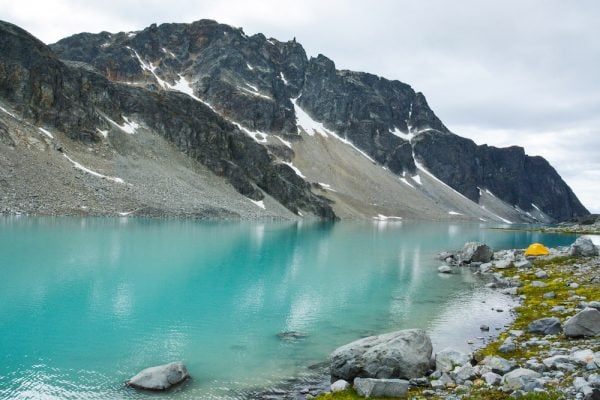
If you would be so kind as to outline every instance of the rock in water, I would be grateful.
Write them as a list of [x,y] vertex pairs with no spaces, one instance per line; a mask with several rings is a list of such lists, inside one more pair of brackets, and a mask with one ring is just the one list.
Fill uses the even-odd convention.
[[441,273],[451,273],[452,271],[451,267],[450,267],[446,265],[441,265],[443,266],[438,267],[438,272]]
[[359,395],[367,398],[374,397],[404,397],[408,390],[409,382],[405,380],[395,379],[382,379],[360,378],[356,378],[354,381],[354,388]]
[[182,362],[174,362],[167,364],[148,368],[143,370],[129,380],[126,384],[134,388],[140,389],[160,391],[166,390],[175,385],[183,381],[189,377],[186,367],[184,366]]
[[543,318],[536,320],[529,324],[527,328],[530,333],[537,333],[546,335],[551,334],[556,334],[561,331],[561,327],[560,320],[554,316],[549,318]]
[[357,377],[366,378],[395,378],[410,379],[424,376],[429,367],[432,350],[431,340],[423,330],[417,329],[409,329],[361,339],[338,348],[330,355],[330,368],[331,376],[335,379],[351,380]]
[[281,332],[277,334],[277,336],[280,340],[285,341],[293,341],[306,338],[308,336],[305,334],[300,332],[294,331],[284,331],[286,332]]
[[594,308],[586,308],[569,319],[565,324],[564,331],[565,335],[570,337],[593,336],[600,336],[600,311]]
[[476,242],[467,242],[464,246],[462,251],[460,255],[461,260],[466,263],[477,262],[485,263],[490,262],[493,256],[493,252],[490,247],[482,243]]
[[598,250],[593,243],[589,238],[579,237],[570,247],[570,254],[573,256],[579,256],[590,257],[598,255]]
[[436,353],[435,358],[436,370],[443,372],[449,372],[453,370],[456,366],[461,366],[465,365],[470,362],[469,356],[465,354],[452,349],[446,348]]

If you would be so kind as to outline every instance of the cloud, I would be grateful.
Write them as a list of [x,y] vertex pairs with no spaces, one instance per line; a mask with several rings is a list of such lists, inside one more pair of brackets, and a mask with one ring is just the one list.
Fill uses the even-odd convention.
[[[506,139],[505,144],[521,145],[548,158],[589,208],[600,213],[600,187],[586,180],[596,177],[600,169],[596,160],[600,144],[594,139],[599,129],[597,115],[600,108],[600,44],[600,2],[589,0],[566,2],[559,0],[507,0],[499,2],[429,0],[425,2],[382,0],[375,2],[330,0],[270,0],[262,1],[222,0],[184,1],[132,0],[81,1],[75,0],[36,1],[32,0],[0,0],[0,18],[20,25],[48,43],[81,31],[126,31],[142,29],[152,23],[187,22],[203,18],[209,18],[243,28],[247,34],[262,33],[285,41],[295,36],[311,56],[322,53],[333,59],[339,68],[367,71],[405,82],[425,94],[432,108],[451,130],[480,142],[489,140],[496,144],[498,135]],[[543,136],[546,146],[533,146]]]

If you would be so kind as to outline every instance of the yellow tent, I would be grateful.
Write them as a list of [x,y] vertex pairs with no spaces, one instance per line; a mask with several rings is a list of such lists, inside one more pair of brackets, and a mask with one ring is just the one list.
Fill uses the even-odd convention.
[[534,243],[529,246],[525,252],[525,256],[536,256],[547,255],[549,254],[549,250],[542,244],[538,243]]

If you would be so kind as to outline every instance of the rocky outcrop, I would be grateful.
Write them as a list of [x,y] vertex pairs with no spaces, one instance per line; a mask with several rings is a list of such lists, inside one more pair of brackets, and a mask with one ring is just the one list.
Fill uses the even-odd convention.
[[127,382],[128,385],[134,388],[146,390],[163,391],[186,380],[189,376],[186,367],[180,362],[173,362],[168,364],[147,368],[138,373]]
[[79,34],[62,40],[51,46],[60,58],[82,63],[113,81],[125,82],[157,91],[163,91],[183,82],[189,82],[196,96],[209,103],[220,115],[252,131],[283,135],[297,136],[296,118],[298,106],[315,120],[362,150],[380,164],[396,174],[415,174],[419,162],[442,181],[476,203],[480,200],[480,190],[486,189],[505,202],[527,212],[537,207],[550,217],[560,220],[589,214],[571,190],[550,165],[543,158],[526,156],[522,148],[512,147],[501,149],[484,145],[478,146],[472,141],[451,133],[430,108],[424,96],[402,82],[388,80],[371,74],[336,69],[334,62],[323,55],[308,59],[302,46],[294,40],[282,42],[258,34],[248,37],[242,30],[208,20],[202,20],[189,24],[171,24],[153,25],[141,31],[129,34],[121,33]]
[[[0,59],[0,97],[11,103],[20,114],[36,123],[54,126],[75,140],[91,143],[101,141],[101,132],[125,126],[129,120],[152,130],[170,141],[182,152],[205,165],[217,175],[226,177],[234,188],[252,200],[259,201],[268,193],[295,214],[305,210],[325,219],[336,219],[328,200],[311,192],[311,185],[300,177],[289,166],[279,163],[266,147],[258,143],[208,106],[188,95],[174,91],[156,91],[149,87],[126,85],[109,80],[113,71],[120,70],[121,64],[118,57],[105,60],[114,66],[104,70],[107,78],[78,64],[61,62],[51,49],[21,29],[11,24],[0,21],[0,49],[3,55]],[[148,70],[139,70],[139,63],[132,64],[132,53],[124,47],[119,52],[129,52],[127,60],[122,60],[124,70],[117,75],[137,79],[138,74],[147,75]],[[83,42],[96,36],[86,34],[80,37]]]
[[391,378],[408,379],[422,377],[428,369],[432,351],[432,345],[430,339],[423,330],[415,329],[409,329],[361,339],[336,349],[330,356],[330,372],[333,379],[344,379],[350,381],[357,377],[364,378],[390,379]]
[[585,237],[578,237],[575,242],[571,245],[569,249],[570,251],[570,255],[575,256],[593,257],[599,255],[598,250],[590,239]]

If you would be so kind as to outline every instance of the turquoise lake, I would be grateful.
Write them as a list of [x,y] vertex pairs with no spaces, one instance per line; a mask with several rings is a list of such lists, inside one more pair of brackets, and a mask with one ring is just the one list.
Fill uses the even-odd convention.
[[[493,311],[492,307],[508,308],[510,299],[484,287],[486,282],[466,269],[452,276],[437,274],[437,252],[461,248],[465,241],[484,241],[495,249],[522,248],[536,240],[551,246],[572,244],[574,236],[493,230],[476,224],[449,224],[420,222],[264,223],[214,223],[178,220],[43,218],[13,217],[0,219],[0,399],[10,399],[243,398],[248,389],[273,386],[287,378],[309,373],[308,366],[325,361],[334,348],[364,336],[407,328],[421,327],[429,331],[436,348],[451,346],[466,351],[479,341],[481,323],[501,328],[510,314]],[[122,383],[145,367],[182,359],[194,379],[167,395],[144,394],[125,387]],[[301,340],[281,340],[276,334],[293,331],[307,335]]]

